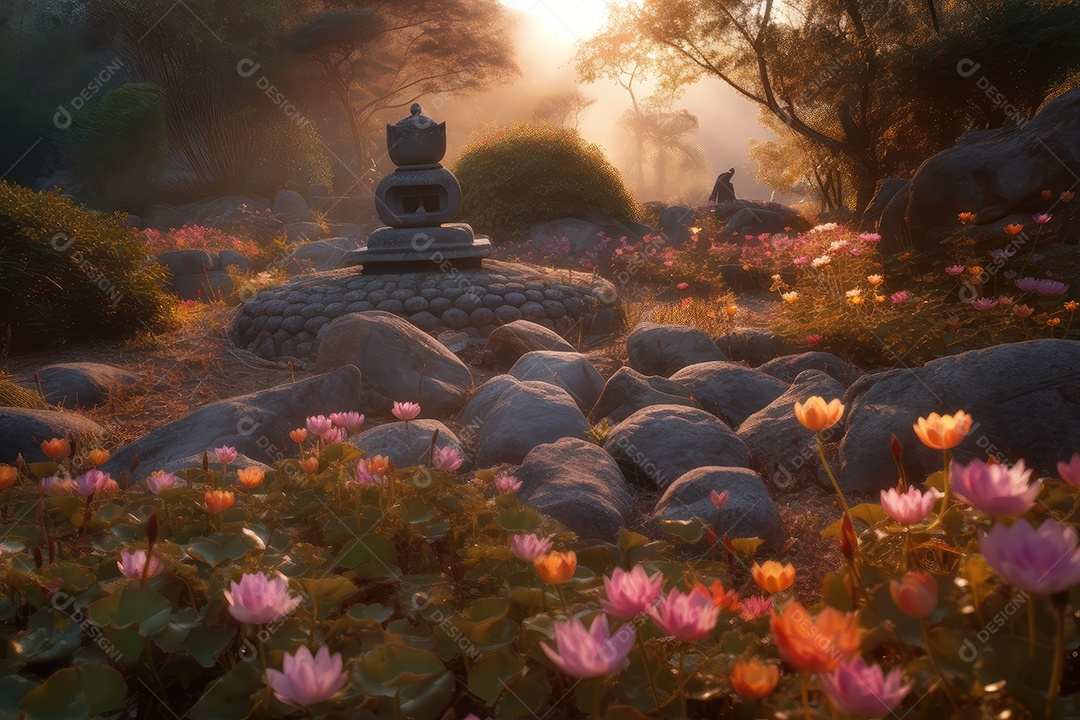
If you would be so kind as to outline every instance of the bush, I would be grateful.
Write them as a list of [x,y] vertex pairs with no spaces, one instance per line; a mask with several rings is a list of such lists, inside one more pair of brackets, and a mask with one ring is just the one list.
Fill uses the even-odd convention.
[[107,93],[100,101],[91,104],[75,115],[72,125],[63,140],[77,182],[86,187],[85,197],[93,204],[103,209],[134,209],[140,207],[168,155],[168,142],[160,90],[155,85],[147,83],[129,83]]
[[623,222],[637,221],[641,210],[623,183],[619,172],[608,162],[599,146],[583,141],[576,131],[543,123],[523,123],[510,126],[473,142],[463,149],[455,164],[455,172],[461,184],[463,196],[462,218],[480,231],[495,236],[520,235],[535,224],[565,217],[584,216],[592,209],[600,210]]
[[58,194],[37,192],[4,182],[0,184],[0,285],[5,291],[0,330],[15,351],[25,351],[69,342],[128,337],[140,332],[160,330],[171,325],[173,303],[160,288],[164,278],[164,268],[146,263],[147,250],[136,234],[121,224],[123,216],[87,211]]

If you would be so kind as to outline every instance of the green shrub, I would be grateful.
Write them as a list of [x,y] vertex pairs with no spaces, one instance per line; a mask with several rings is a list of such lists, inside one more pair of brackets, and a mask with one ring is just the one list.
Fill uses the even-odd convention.
[[299,123],[282,112],[257,111],[247,108],[239,113],[240,117],[251,116],[246,122],[250,128],[253,145],[246,186],[250,191],[272,197],[277,190],[285,188],[306,192],[310,184],[333,185],[333,166],[314,123],[305,120]]
[[68,342],[127,337],[140,332],[161,330],[172,323],[173,302],[160,288],[166,271],[159,266],[148,264],[146,247],[135,233],[121,224],[123,216],[88,211],[56,193],[36,192],[0,181],[0,285],[6,293],[0,317],[0,333],[13,350],[24,351]]
[[93,103],[74,115],[72,125],[62,140],[73,169],[76,181],[86,187],[86,199],[103,209],[131,209],[139,207],[168,154],[168,144],[161,93],[155,85],[147,83],[129,83],[107,93],[100,101]]
[[642,210],[625,187],[618,171],[608,162],[599,146],[583,141],[576,131],[543,123],[523,123],[510,126],[474,141],[461,152],[455,164],[455,171],[463,191],[463,220],[472,224],[480,231],[498,236],[520,234],[533,225],[564,217],[581,215],[593,208],[603,211],[624,222],[637,220]]

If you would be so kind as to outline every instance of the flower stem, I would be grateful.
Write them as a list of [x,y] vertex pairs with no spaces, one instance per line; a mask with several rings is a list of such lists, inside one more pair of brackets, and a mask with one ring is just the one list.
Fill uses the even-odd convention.
[[1046,714],[1049,718],[1061,684],[1063,669],[1065,649],[1065,635],[1064,606],[1067,601],[1067,593],[1059,593],[1061,602],[1053,595],[1051,599],[1052,610],[1055,621],[1055,642],[1053,650],[1053,658],[1046,705]]
[[947,698],[954,709],[958,709],[958,705],[933,652],[930,640],[928,624],[925,617],[920,619],[920,624],[928,660],[932,668],[940,681]]
[[1028,605],[1028,639],[1029,643],[1028,654],[1028,663],[1034,659],[1036,638],[1036,611],[1034,599],[1029,598]]
[[830,479],[842,507],[845,513],[850,513],[850,509],[835,477],[825,457],[820,432],[815,431],[815,437],[820,460]]
[[654,705],[654,709],[659,709],[660,706],[657,698],[655,686],[648,660],[646,647],[644,638],[638,632],[637,637],[638,646],[642,656],[642,663],[648,682],[651,695]]
[[801,674],[801,699],[805,720],[812,720],[809,702],[809,682],[810,676],[806,671]]
[[679,689],[680,711],[680,718],[687,718],[687,704],[685,690],[686,683],[685,676],[685,660],[686,652],[685,649],[680,652],[679,663],[679,677],[680,685]]
[[562,605],[563,612],[566,617],[569,617],[569,614],[567,605],[561,583],[555,586]]

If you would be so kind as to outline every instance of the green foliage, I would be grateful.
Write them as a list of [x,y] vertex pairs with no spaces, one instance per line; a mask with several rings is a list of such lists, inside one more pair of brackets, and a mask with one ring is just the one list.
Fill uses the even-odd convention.
[[147,83],[128,83],[110,92],[73,115],[72,126],[61,138],[77,182],[86,186],[86,197],[93,204],[104,209],[134,209],[140,206],[168,154],[168,143],[161,92],[155,85]]
[[621,221],[636,221],[640,214],[640,207],[625,187],[619,173],[604,156],[599,146],[583,141],[576,131],[544,123],[524,123],[512,125],[480,138],[463,149],[456,162],[454,171],[462,186],[463,200],[462,219],[494,237],[520,234],[533,225],[564,217],[583,215],[593,208],[607,213]]
[[129,337],[142,332],[162,330],[172,324],[173,301],[160,289],[165,269],[147,263],[145,246],[133,232],[121,224],[123,216],[88,211],[55,193],[34,192],[12,184],[0,183],[0,287],[4,287],[6,296],[0,316],[0,331],[13,350],[21,351],[73,342]]

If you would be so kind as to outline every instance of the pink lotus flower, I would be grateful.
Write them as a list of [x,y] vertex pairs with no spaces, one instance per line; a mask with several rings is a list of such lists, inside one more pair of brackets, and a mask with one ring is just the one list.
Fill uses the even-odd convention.
[[398,420],[407,421],[415,419],[420,413],[421,409],[419,404],[412,402],[393,402],[392,413]]
[[650,577],[641,565],[637,565],[631,571],[626,571],[621,568],[615,568],[611,575],[604,578],[605,596],[599,599],[600,604],[609,615],[621,620],[627,620],[636,617],[652,606],[662,589],[663,577],[659,571]]
[[980,550],[988,564],[1007,582],[1026,592],[1047,595],[1067,590],[1080,583],[1080,550],[1076,530],[1053,519],[1046,519],[1036,531],[1026,520],[1021,519],[1009,526],[998,523],[987,533],[981,533],[979,542]]
[[988,465],[979,459],[965,466],[953,462],[951,472],[953,489],[956,496],[974,508],[995,516],[1016,517],[1031,509],[1041,488],[1041,480],[1028,484],[1033,471],[1025,468],[1022,459],[1011,467],[1000,464]]
[[542,539],[534,534],[518,534],[513,537],[511,541],[511,550],[516,557],[526,563],[533,564],[537,558],[541,557],[549,553],[553,546],[552,541],[546,538]]
[[343,669],[343,661],[340,652],[331,655],[327,646],[321,647],[313,657],[308,647],[301,645],[293,655],[285,653],[283,660],[283,671],[267,669],[265,678],[278,700],[285,703],[305,707],[327,700],[345,685],[347,676]]
[[1040,213],[1032,215],[1032,218],[1035,223],[1042,225],[1047,223],[1051,220],[1053,216],[1048,213]]
[[329,414],[330,421],[336,426],[352,431],[358,429],[364,422],[365,418],[362,414],[355,412],[339,412]]
[[41,482],[41,486],[44,493],[49,496],[69,496],[75,489],[75,485],[69,477],[63,476],[52,476],[44,478]]
[[711,598],[696,592],[685,594],[677,590],[672,590],[666,597],[649,609],[649,613],[657,627],[663,632],[680,640],[692,642],[703,640],[708,637],[716,625],[720,609],[714,605]]
[[98,492],[105,494],[114,495],[113,486],[118,490],[117,484],[113,481],[109,475],[96,469],[93,469],[75,479],[75,490],[80,497],[86,498],[91,496]]
[[935,501],[939,495],[932,489],[924,493],[916,487],[912,486],[902,493],[896,487],[881,491],[880,496],[882,508],[887,515],[894,520],[904,525],[913,525],[923,521],[932,509]]
[[300,596],[292,596],[289,592],[287,580],[280,576],[269,577],[260,572],[242,575],[239,582],[231,581],[231,590],[225,590],[224,595],[230,606],[228,611],[239,622],[253,624],[267,624],[278,620],[290,614],[300,602]]
[[332,427],[321,436],[326,443],[331,444],[336,444],[344,442],[347,437],[348,431],[343,427]]
[[520,489],[522,483],[513,476],[501,473],[495,477],[495,487],[502,493],[513,493]]
[[163,491],[172,487],[177,483],[179,479],[175,474],[161,471],[152,474],[146,479],[147,487],[155,494],[159,494]]
[[624,625],[611,636],[608,619],[605,615],[599,615],[593,621],[588,631],[579,619],[555,623],[555,638],[556,650],[552,650],[547,644],[542,642],[541,646],[548,658],[564,673],[574,678],[590,678],[617,674],[629,665],[628,657],[636,638],[636,633],[630,625]]
[[147,567],[147,554],[145,550],[139,549],[132,552],[122,550],[120,554],[121,558],[117,563],[118,568],[125,577],[135,579],[142,579],[145,573],[146,578],[153,577],[161,573],[164,569],[164,563],[160,558],[152,554],[149,560],[149,567]]
[[463,458],[457,449],[451,446],[443,448],[435,448],[432,453],[432,463],[437,469],[449,472],[456,471],[463,463]]
[[1066,463],[1062,461],[1057,464],[1057,468],[1060,476],[1065,482],[1079,489],[1080,489],[1080,454],[1074,454],[1070,461]]
[[880,234],[874,233],[862,233],[857,237],[864,242],[875,243],[879,242],[881,238]]
[[238,453],[234,446],[222,446],[214,449],[215,456],[218,461],[223,464],[227,464],[236,460],[238,456]]
[[1003,307],[1008,307],[1013,305],[1014,299],[1010,296],[1001,296],[998,298],[999,304]]
[[997,299],[983,298],[977,298],[971,302],[971,306],[975,309],[981,311],[986,311],[997,307],[998,303]]
[[902,676],[900,667],[893,668],[886,676],[879,665],[868,665],[860,656],[842,663],[831,673],[818,674],[819,681],[833,703],[842,713],[862,718],[877,718],[888,714],[897,707],[912,687],[912,683],[902,684]]
[[809,262],[809,258],[806,256],[801,256],[792,260],[792,264],[796,266],[800,266],[805,264]]
[[901,290],[894,293],[890,296],[893,304],[900,304],[908,300],[910,296],[909,291]]
[[772,597],[750,596],[739,601],[739,609],[740,617],[745,621],[749,622],[772,614],[773,608],[773,604]]
[[1032,277],[1024,277],[1015,280],[1014,283],[1016,287],[1027,292],[1034,292],[1046,296],[1055,296],[1063,294],[1068,289],[1069,285],[1050,279],[1039,279]]
[[[362,459],[358,461],[355,473],[355,482],[359,485],[365,487],[378,486],[384,484],[386,479],[384,475],[373,472],[367,460]],[[380,456],[376,456],[376,460]]]
[[946,272],[950,275],[956,276],[964,273],[966,268],[962,265],[953,265],[945,268]]
[[721,492],[717,492],[716,490],[712,490],[710,494],[710,498],[715,507],[719,509],[723,507],[727,502],[729,498],[729,491],[725,490]]
[[322,415],[307,417],[305,422],[307,429],[315,435],[322,436],[333,427],[333,423],[331,419]]
[[679,282],[676,287],[680,290],[684,290],[688,289],[689,286],[687,282]]

